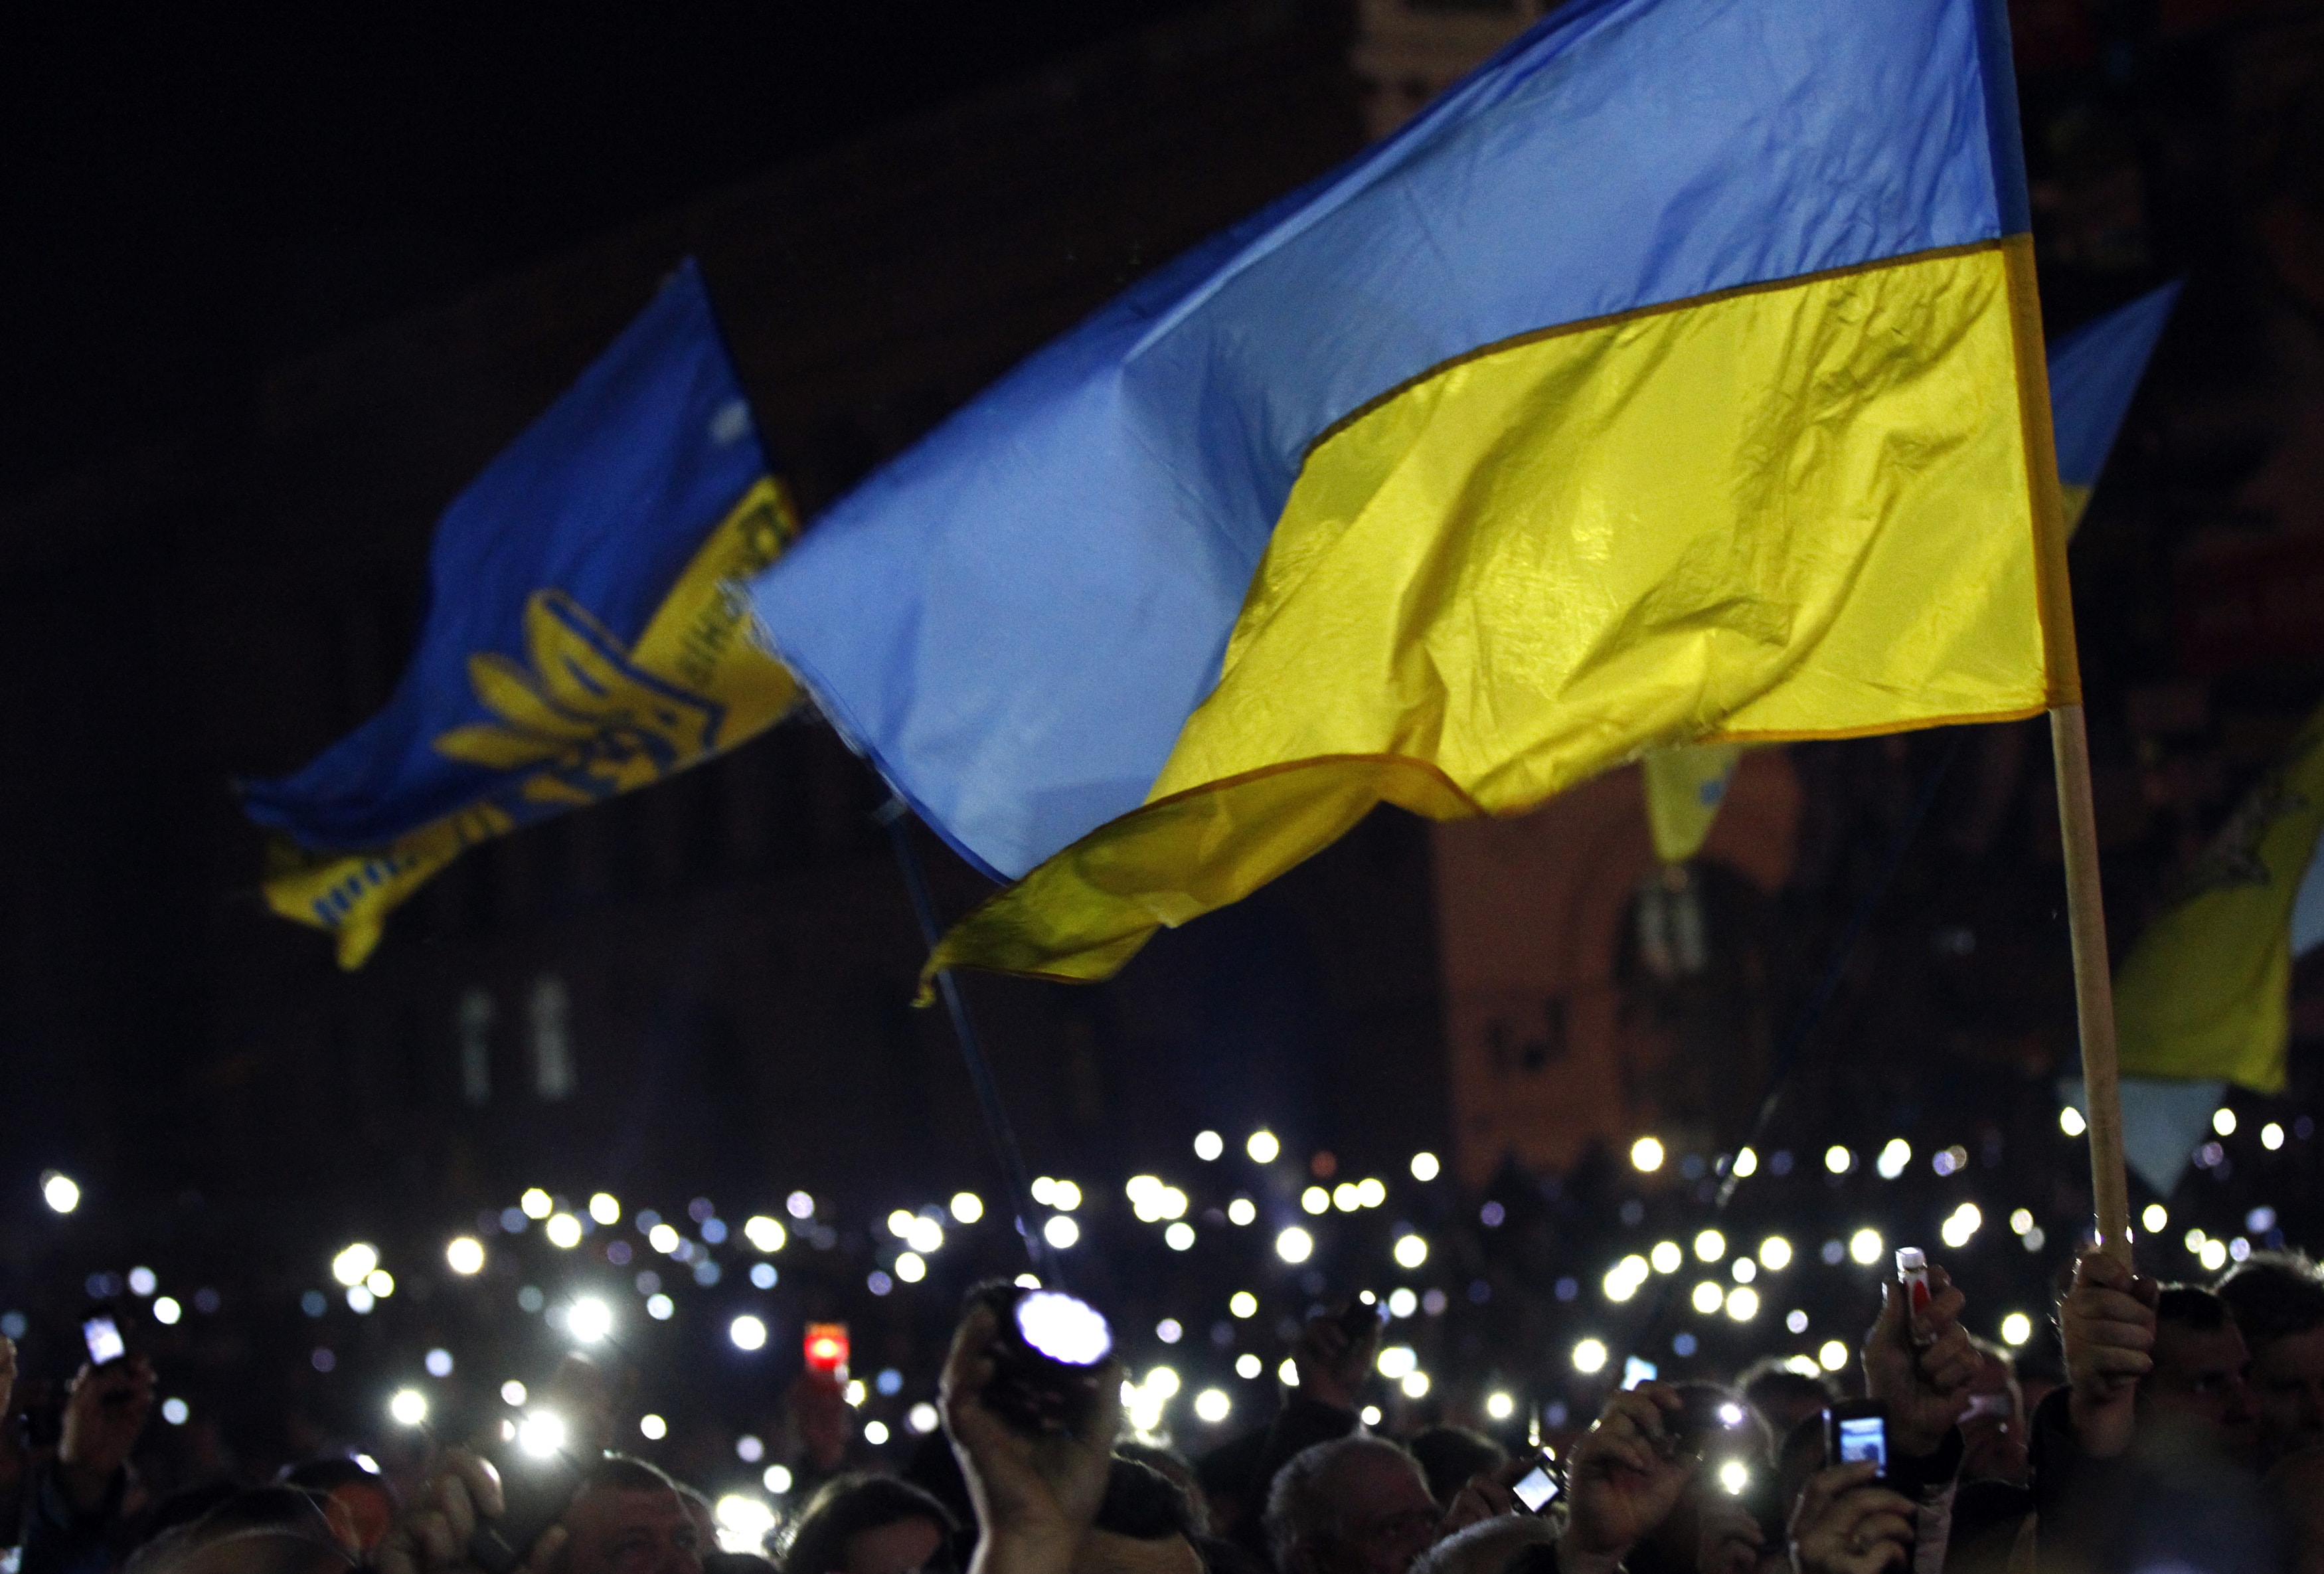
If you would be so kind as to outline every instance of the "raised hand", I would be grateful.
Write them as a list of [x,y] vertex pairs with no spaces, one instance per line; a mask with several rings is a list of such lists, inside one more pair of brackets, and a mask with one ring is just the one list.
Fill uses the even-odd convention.
[[[448,1449],[410,1505],[395,1521],[373,1554],[378,1574],[482,1574],[467,1554],[478,1517],[498,1518],[505,1510],[499,1477],[489,1462],[464,1449]],[[557,1562],[568,1533],[561,1524],[543,1532],[527,1556],[523,1574],[546,1574]]]
[[1801,1574],[1883,1574],[1883,1570],[1910,1569],[1914,1538],[1914,1505],[1896,1492],[1873,1485],[1879,1468],[1869,1461],[1829,1468],[1810,1477],[1794,1510],[1790,1527],[1795,1565]]
[[982,1393],[993,1375],[992,1347],[1000,1330],[998,1316],[989,1304],[973,1303],[957,1330],[942,1377],[940,1401],[945,1426],[963,1469],[982,1532],[970,1574],[1065,1574],[1096,1514],[1111,1469],[1112,1446],[1120,1423],[1120,1364],[1111,1360],[1100,1375],[1093,1413],[1076,1433],[1021,1434],[984,1405]]
[[1864,1340],[1860,1353],[1869,1397],[1885,1403],[1892,1435],[1900,1453],[1917,1458],[1935,1453],[1968,1406],[1969,1385],[1979,1368],[1981,1359],[1959,1320],[1966,1299],[1941,1266],[1930,1265],[1930,1303],[1915,1319],[1902,1285],[1893,1281],[1884,1284],[1881,1311]]
[[141,1356],[114,1362],[99,1369],[84,1365],[73,1381],[63,1413],[58,1459],[60,1479],[69,1498],[83,1513],[91,1512],[103,1503],[115,1478],[125,1466],[149,1418],[154,1399],[155,1375],[149,1363]]
[[1632,1391],[1617,1392],[1568,1459],[1569,1526],[1560,1549],[1560,1567],[1569,1574],[1615,1568],[1634,1545],[1669,1516],[1698,1465],[1696,1458],[1680,1456],[1664,1419],[1677,1414],[1683,1403],[1675,1392],[1659,1384],[1646,1384]]
[[1358,1412],[1379,1351],[1380,1330],[1376,1319],[1361,1333],[1351,1336],[1335,1316],[1326,1314],[1308,1319],[1290,1355],[1299,1375],[1299,1393],[1305,1397],[1341,1411]]
[[2073,1285],[2058,1307],[2063,1356],[2071,1393],[2069,1411],[2083,1452],[2093,1458],[2115,1458],[2128,1449],[2135,1433],[2136,1386],[2152,1369],[2160,1287],[2099,1249],[2089,1246],[2078,1258]]

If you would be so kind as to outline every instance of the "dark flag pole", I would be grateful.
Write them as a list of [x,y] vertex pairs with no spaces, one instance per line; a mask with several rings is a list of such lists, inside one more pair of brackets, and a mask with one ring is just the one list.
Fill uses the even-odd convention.
[[[1047,1287],[1063,1288],[1057,1260],[1036,1227],[1028,1176],[1021,1151],[965,1004],[951,969],[937,972],[936,981],[949,1014],[972,1086],[1001,1165],[1018,1229],[1035,1270]],[[933,953],[942,931],[925,873],[910,835],[911,810],[899,796],[891,796],[874,815],[889,834],[926,947]]]

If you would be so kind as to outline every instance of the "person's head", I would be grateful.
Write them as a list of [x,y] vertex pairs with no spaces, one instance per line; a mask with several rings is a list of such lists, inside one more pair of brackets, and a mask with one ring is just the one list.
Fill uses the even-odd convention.
[[1820,1418],[1823,1411],[1841,1397],[1835,1384],[1819,1371],[1802,1370],[1797,1357],[1769,1356],[1748,1366],[1738,1379],[1737,1388],[1776,1438],[1786,1438],[1802,1421]]
[[190,1522],[181,1523],[139,1548],[127,1565],[126,1574],[346,1574],[360,1566],[360,1556],[332,1523],[320,1495],[285,1485],[238,1491]]
[[305,1462],[283,1471],[281,1483],[318,1495],[333,1523],[359,1552],[367,1556],[385,1534],[401,1506],[393,1486],[382,1474],[344,1456]]
[[892,1477],[854,1474],[834,1478],[816,1492],[795,1524],[779,1560],[786,1574],[907,1574],[924,1569],[949,1569],[951,1541],[958,1526],[952,1514],[932,1495]]
[[1204,1564],[1193,1543],[1194,1526],[1188,1496],[1164,1473],[1118,1453],[1111,1465],[1106,1488],[1091,1529],[1075,1552],[1070,1574],[1203,1574]]
[[700,1574],[704,1548],[676,1481],[653,1466],[628,1456],[607,1455],[586,1468],[583,1483],[558,1522],[568,1537],[555,1566],[555,1574]]
[[1508,1461],[1508,1454],[1496,1440],[1472,1430],[1452,1425],[1437,1425],[1425,1429],[1406,1440],[1409,1451],[1421,1467],[1432,1494],[1440,1505],[1449,1508],[1453,1499],[1472,1477],[1497,1469]]
[[2245,1341],[2225,1301],[2212,1292],[2196,1285],[2164,1285],[2159,1295],[2153,1368],[2138,1384],[2141,1426],[2214,1449],[2232,1459],[2252,1458],[2255,1439],[2245,1375],[2248,1362]]
[[1277,1475],[1270,1487],[1263,1523],[1268,1544],[1279,1574],[1406,1574],[1416,1558],[1432,1543],[1442,1514],[1417,1462],[1394,1444],[1370,1436],[1353,1436],[1317,1444],[1295,1456]]
[[2028,1468],[2024,1403],[2011,1355],[2002,1347],[1974,1336],[1970,1341],[1982,1360],[1969,1384],[1969,1407],[1960,1421],[1964,1447],[1962,1478],[2023,1484]]
[[2231,1271],[2218,1286],[2247,1344],[2251,1360],[2248,1385],[2264,1461],[2324,1440],[2324,1278],[2305,1254],[2263,1251]]

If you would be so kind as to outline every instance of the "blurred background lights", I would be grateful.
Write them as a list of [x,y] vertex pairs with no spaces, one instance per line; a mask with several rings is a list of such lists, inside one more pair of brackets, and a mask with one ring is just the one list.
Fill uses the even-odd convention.
[[1693,1245],[1696,1256],[1705,1263],[1718,1262],[1722,1259],[1726,1251],[1726,1243],[1723,1235],[1716,1229],[1706,1228],[1696,1236]]
[[567,1431],[562,1418],[549,1412],[534,1411],[528,1413],[518,1422],[515,1440],[520,1449],[534,1458],[545,1458],[556,1453],[564,1447]]
[[668,1294],[658,1292],[648,1297],[645,1309],[650,1318],[658,1321],[669,1320],[674,1313],[676,1304]]
[[2070,1105],[2061,1108],[2058,1120],[2061,1132],[2070,1138],[2082,1136],[2087,1129],[2087,1124],[2081,1113]]
[[927,1271],[925,1260],[915,1252],[907,1251],[899,1254],[894,1265],[895,1278],[908,1283],[917,1283],[926,1278]]
[[464,1276],[473,1275],[484,1268],[485,1253],[481,1242],[472,1236],[462,1236],[454,1238],[447,1245],[446,1256],[447,1264],[455,1273]]
[[526,1218],[536,1220],[546,1218],[552,1211],[553,1204],[549,1195],[540,1188],[530,1188],[521,1194],[519,1204],[521,1210]]
[[743,1314],[734,1318],[730,1324],[728,1332],[731,1342],[738,1348],[747,1351],[755,1351],[764,1347],[768,1338],[767,1327],[761,1319],[751,1314]]
[[664,1418],[657,1413],[649,1412],[641,1416],[638,1423],[638,1429],[641,1436],[650,1440],[660,1440],[668,1435],[668,1425]]
[[511,1379],[501,1384],[500,1394],[503,1403],[512,1408],[522,1407],[526,1403],[529,1395],[526,1385],[519,1380]]
[[42,1193],[46,1205],[57,1214],[69,1214],[79,1205],[81,1194],[79,1187],[71,1178],[60,1172],[51,1171],[41,1178]]
[[449,1376],[455,1368],[455,1360],[450,1351],[442,1347],[429,1348],[424,1356],[423,1366],[430,1376],[439,1378]]
[[1486,1397],[1484,1407],[1489,1418],[1498,1421],[1509,1420],[1515,1410],[1515,1402],[1512,1396],[1505,1392],[1496,1391]]
[[1735,1321],[1748,1321],[1756,1316],[1760,1305],[1758,1294],[1749,1285],[1738,1285],[1727,1294],[1725,1305],[1727,1315]]
[[1071,1218],[1059,1213],[1048,1218],[1044,1225],[1042,1231],[1044,1237],[1052,1247],[1061,1250],[1072,1248],[1080,1239],[1079,1227]]
[[1750,1256],[1738,1255],[1731,1265],[1730,1275],[1738,1284],[1748,1284],[1756,1279],[1757,1273],[1757,1264]]
[[2226,1244],[2217,1239],[2207,1239],[2200,1249],[2199,1259],[2206,1270],[2216,1273],[2224,1267],[2229,1255]]
[[941,1421],[940,1414],[933,1403],[923,1401],[914,1403],[907,1412],[906,1424],[908,1430],[917,1435],[927,1435],[936,1430]]
[[1827,1340],[1819,1349],[1817,1358],[1819,1364],[1826,1372],[1839,1372],[1847,1366],[1849,1358],[1848,1347],[1840,1340]]
[[1227,1216],[1231,1223],[1240,1227],[1246,1227],[1255,1222],[1257,1218],[1256,1205],[1248,1198],[1237,1197],[1231,1201],[1227,1209]]
[[1286,1264],[1296,1264],[1306,1262],[1314,1251],[1314,1239],[1305,1228],[1292,1227],[1280,1231],[1274,1245],[1277,1256]]
[[620,1221],[622,1211],[618,1200],[607,1192],[597,1192],[591,1197],[586,1207],[592,1220],[602,1226],[613,1226]]
[[173,1326],[179,1322],[182,1315],[182,1307],[174,1298],[168,1296],[160,1296],[153,1301],[152,1311],[154,1320],[165,1326]]
[[973,1225],[980,1221],[984,1215],[984,1206],[978,1194],[964,1190],[953,1195],[948,1206],[952,1218],[961,1225]]
[[569,1249],[577,1245],[583,1237],[583,1231],[579,1221],[573,1214],[559,1212],[550,1218],[545,1227],[545,1234],[552,1245],[561,1249]]
[[[1795,1335],[1804,1333],[1810,1325],[1810,1319],[1804,1310],[1795,1309],[1786,1314],[1785,1324],[1787,1330]],[[1811,1359],[1808,1364],[1812,1368],[1814,1364]]]
[[1398,1380],[1417,1367],[1416,1352],[1410,1346],[1392,1345],[1380,1349],[1376,1358],[1376,1365],[1379,1375],[1391,1381]]
[[1425,1397],[1429,1391],[1430,1380],[1425,1372],[1416,1370],[1406,1375],[1399,1382],[1398,1386],[1406,1398],[1416,1400]]
[[1166,1245],[1173,1251],[1184,1252],[1191,1248],[1195,1241],[1195,1230],[1183,1220],[1170,1224],[1165,1233]]
[[1858,1229],[1849,1238],[1848,1248],[1849,1255],[1858,1264],[1869,1266],[1878,1262],[1883,1255],[1883,1240],[1878,1230],[1868,1227]]
[[1742,1460],[1730,1458],[1722,1462],[1719,1468],[1718,1478],[1721,1488],[1730,1495],[1740,1496],[1749,1484],[1750,1473],[1748,1466]]
[[1329,1195],[1321,1186],[1310,1186],[1302,1192],[1300,1199],[1303,1209],[1311,1215],[1319,1215],[1328,1210],[1330,1204]]
[[158,1286],[158,1280],[153,1271],[147,1267],[138,1266],[131,1269],[126,1277],[127,1285],[132,1293],[140,1297],[147,1297],[152,1295]]
[[1220,1389],[1209,1388],[1198,1393],[1193,1403],[1196,1417],[1206,1423],[1215,1425],[1227,1420],[1231,1411],[1231,1402],[1228,1394]]
[[1648,1256],[1651,1266],[1655,1272],[1666,1274],[1676,1272],[1683,1261],[1683,1250],[1674,1242],[1664,1241],[1656,1244],[1651,1250]]
[[[753,1249],[762,1254],[771,1255],[782,1250],[788,1235],[780,1222],[767,1215],[756,1215],[747,1219],[742,1228],[745,1240]],[[973,1204],[974,1198],[964,1192],[963,1197]],[[958,1208],[961,1199],[955,1198],[954,1207]]]
[[1653,1135],[1642,1135],[1634,1142],[1630,1151],[1630,1160],[1635,1169],[1641,1172],[1653,1172],[1661,1169],[1665,1158],[1665,1151],[1662,1143]]
[[609,1336],[613,1325],[613,1312],[607,1302],[595,1296],[582,1296],[573,1302],[567,1317],[568,1332],[576,1341],[586,1344],[597,1343]]
[[1707,1315],[1718,1311],[1724,1303],[1725,1293],[1715,1282],[1704,1281],[1694,1285],[1691,1299],[1692,1304],[1696,1312]]
[[1258,1300],[1253,1294],[1246,1291],[1238,1291],[1229,1298],[1229,1309],[1232,1316],[1238,1319],[1248,1319],[1255,1316],[1259,1309]]
[[1427,1242],[1416,1234],[1406,1234],[1397,1238],[1393,1246],[1393,1258],[1399,1266],[1407,1270],[1417,1269],[1425,1262],[1428,1253]]
[[2284,1141],[2284,1131],[2280,1124],[2270,1122],[2262,1126],[2260,1136],[2262,1146],[2271,1152],[2281,1149]]
[[1280,1143],[1272,1133],[1263,1128],[1252,1133],[1246,1143],[1246,1153],[1252,1161],[1261,1163],[1270,1163],[1277,1158],[1280,1153]]
[[756,1464],[764,1457],[765,1446],[762,1440],[754,1434],[745,1433],[736,1439],[734,1445],[737,1458],[745,1463]]
[[1824,1159],[1827,1171],[1833,1174],[1846,1174],[1854,1163],[1852,1153],[1844,1145],[1835,1144],[1827,1149]]
[[648,1232],[648,1244],[657,1252],[666,1255],[676,1253],[683,1239],[676,1229],[666,1223],[656,1223]]
[[805,1220],[812,1218],[816,1207],[812,1196],[802,1190],[795,1190],[787,1196],[785,1207],[786,1210],[795,1220]]
[[1207,1162],[1215,1161],[1222,1155],[1224,1149],[1223,1138],[1217,1132],[1206,1130],[1197,1134],[1193,1141],[1193,1149],[1198,1160]]
[[1586,1338],[1576,1343],[1572,1349],[1571,1358],[1575,1370],[1585,1375],[1593,1375],[1603,1369],[1608,1361],[1608,1349],[1603,1342],[1594,1338]]
[[174,1426],[182,1425],[189,1420],[190,1412],[187,1403],[181,1398],[172,1396],[163,1401],[160,1408],[162,1417],[167,1423]]
[[1998,1331],[2003,1343],[2014,1347],[2026,1344],[2032,1338],[2034,1326],[2031,1318],[2022,1311],[2011,1311],[2001,1319]]
[[346,1292],[346,1301],[350,1309],[359,1315],[366,1315],[375,1308],[377,1299],[366,1285],[357,1284],[348,1288]]
[[1940,1235],[1946,1247],[1957,1249],[1964,1246],[1983,1223],[1981,1212],[1974,1203],[1963,1202],[1940,1226]]
[[1901,1137],[1894,1137],[1886,1143],[1876,1159],[1876,1172],[1884,1180],[1896,1180],[1909,1165],[1912,1155],[1910,1144]]
[[1255,1353],[1246,1352],[1237,1357],[1234,1369],[1238,1377],[1247,1380],[1252,1380],[1260,1376],[1264,1370],[1264,1362]]
[[365,1277],[379,1265],[379,1257],[375,1249],[368,1244],[357,1242],[345,1248],[335,1256],[331,1264],[331,1270],[336,1280],[344,1286],[355,1286],[362,1283]]
[[1419,1297],[1408,1287],[1398,1286],[1387,1297],[1387,1304],[1391,1317],[1401,1319],[1414,1316],[1420,1307]]
[[1737,1152],[1732,1163],[1731,1173],[1738,1178],[1748,1178],[1757,1173],[1759,1161],[1755,1150],[1748,1145]]
[[2214,1131],[2221,1136],[2232,1135],[2237,1128],[2236,1116],[2231,1109],[2222,1106],[2214,1112],[2211,1124]]
[[376,1298],[384,1299],[393,1295],[396,1282],[384,1269],[374,1269],[364,1276],[364,1285]]
[[786,1466],[779,1463],[769,1467],[762,1474],[761,1482],[767,1490],[779,1495],[789,1493],[794,1486],[793,1472]]
[[719,1551],[731,1553],[762,1554],[766,1537],[776,1528],[777,1517],[770,1505],[753,1495],[730,1493],[718,1498],[713,1509]]
[[1297,1388],[1299,1381],[1296,1363],[1286,1357],[1277,1366],[1277,1381],[1288,1388]]
[[1787,1239],[1780,1236],[1771,1236],[1763,1241],[1758,1252],[1758,1260],[1762,1266],[1771,1271],[1779,1271],[1787,1267],[1793,1259],[1793,1249]]
[[403,1388],[396,1391],[391,1397],[388,1407],[390,1416],[398,1424],[407,1427],[417,1427],[426,1421],[429,1410],[427,1396],[416,1389]]
[[865,1441],[875,1447],[885,1445],[890,1440],[890,1430],[884,1421],[875,1419],[865,1421],[862,1431]]
[[1441,1172],[1440,1160],[1434,1153],[1423,1151],[1415,1154],[1410,1162],[1409,1170],[1415,1180],[1425,1182],[1434,1180]]

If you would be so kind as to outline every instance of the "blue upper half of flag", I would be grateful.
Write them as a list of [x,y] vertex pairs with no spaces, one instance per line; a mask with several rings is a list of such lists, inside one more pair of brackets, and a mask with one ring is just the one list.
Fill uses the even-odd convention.
[[521,663],[528,655],[526,606],[537,592],[552,591],[569,618],[595,620],[585,637],[626,644],[636,638],[705,539],[769,469],[696,265],[688,259],[605,353],[442,513],[430,556],[429,604],[416,653],[385,708],[291,776],[243,784],[245,812],[315,851],[373,847],[471,803],[502,784],[503,772],[440,753],[434,741],[459,728],[493,719],[471,683],[471,658],[493,654]]
[[2061,338],[2050,349],[2048,364],[2060,479],[2068,486],[2095,486],[2152,354],[2182,288],[2177,281],[2153,291]]
[[1160,271],[1026,362],[849,495],[753,585],[755,610],[777,648],[830,716],[950,843],[990,873],[1012,877],[1143,800],[1190,713],[1213,686],[1247,588],[1310,447],[1338,421],[1445,361],[1528,333],[1748,285],[1992,240],[2026,227],[2001,0],[1579,0],[1548,16],[1388,140]]

